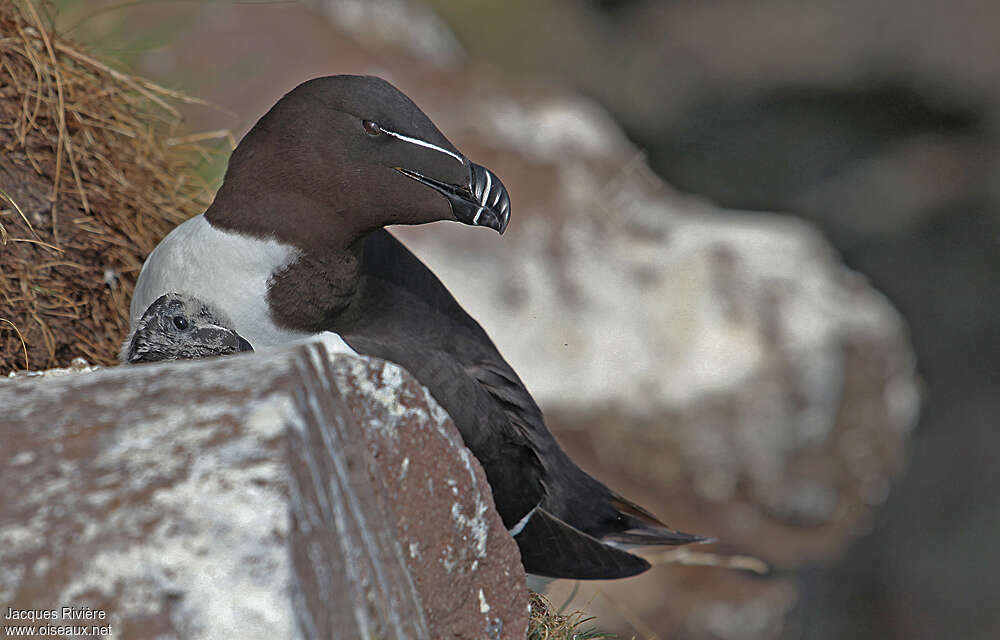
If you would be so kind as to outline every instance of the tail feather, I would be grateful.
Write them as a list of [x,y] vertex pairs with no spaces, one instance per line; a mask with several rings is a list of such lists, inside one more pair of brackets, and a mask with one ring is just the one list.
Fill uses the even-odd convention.
[[601,536],[601,540],[608,543],[635,545],[668,545],[672,546],[696,543],[702,543],[713,542],[711,538],[677,531],[671,528],[640,506],[618,495],[614,495],[611,501],[612,505],[617,509],[623,526],[623,530],[609,533]]
[[674,546],[698,543],[711,543],[714,539],[694,534],[690,534],[665,528],[661,529],[653,529],[643,528],[641,529],[628,529],[619,533],[609,534],[601,537],[602,542],[619,544],[644,546],[663,545]]

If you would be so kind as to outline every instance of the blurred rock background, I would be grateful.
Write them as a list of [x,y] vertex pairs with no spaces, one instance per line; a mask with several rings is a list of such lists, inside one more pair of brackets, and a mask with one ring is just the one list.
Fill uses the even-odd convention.
[[[310,76],[347,72],[383,74],[415,98],[459,147],[503,176],[514,197],[515,219],[505,243],[453,229],[406,236],[485,325],[537,395],[560,438],[585,467],[679,526],[720,537],[722,551],[753,552],[776,564],[779,575],[766,580],[710,569],[666,567],[632,581],[580,589],[605,627],[646,638],[995,638],[1000,499],[996,472],[1000,300],[990,295],[1000,284],[1000,193],[996,186],[1000,92],[1000,6],[987,0],[846,2],[515,0],[318,0],[308,3],[130,3],[60,0],[55,20],[60,29],[135,72],[210,100],[229,110],[191,109],[191,130],[231,129],[237,138],[280,94]],[[788,218],[712,210],[709,201],[730,209],[790,212],[819,225],[845,262],[887,295],[909,325],[909,338],[894,311],[856,275],[846,271],[813,229]],[[903,435],[917,408],[906,339],[914,343],[926,396],[904,474],[889,487],[889,479],[903,467]],[[474,270],[489,286],[448,276]],[[629,277],[595,284],[594,277],[620,271]],[[644,352],[678,357],[643,361]]]

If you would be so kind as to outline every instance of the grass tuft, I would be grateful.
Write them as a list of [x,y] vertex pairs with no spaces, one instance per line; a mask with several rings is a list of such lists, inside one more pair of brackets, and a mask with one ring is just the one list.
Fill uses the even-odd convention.
[[600,631],[588,623],[593,621],[593,617],[585,617],[585,613],[578,611],[564,615],[553,610],[551,603],[544,596],[530,591],[529,607],[530,613],[527,640],[616,640],[617,636]]
[[43,0],[8,0],[0,3],[0,310],[0,375],[30,363],[38,367],[67,366],[73,358],[82,356],[94,364],[114,365],[119,345],[128,329],[128,302],[144,258],[172,227],[207,208],[215,187],[196,172],[199,164],[232,148],[229,131],[194,137],[184,130],[178,105],[196,100],[110,67],[56,33],[48,17],[52,6]]

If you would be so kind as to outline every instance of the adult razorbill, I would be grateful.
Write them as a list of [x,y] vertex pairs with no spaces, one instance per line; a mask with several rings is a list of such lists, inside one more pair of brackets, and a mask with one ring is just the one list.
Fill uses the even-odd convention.
[[249,131],[232,154],[222,187],[206,212],[180,225],[150,254],[139,277],[131,307],[133,325],[160,295],[176,291],[211,303],[255,349],[280,345],[323,332],[336,332],[351,350],[395,362],[410,371],[448,412],[486,472],[500,516],[519,545],[525,570],[538,576],[585,579],[620,578],[647,570],[648,562],[624,549],[634,545],[677,545],[703,539],[672,530],[642,508],[620,496],[576,466],[549,433],[537,404],[478,323],[461,308],[437,277],[383,227],[451,220],[504,232],[510,218],[510,201],[504,185],[492,172],[469,161],[410,99],[384,80],[363,76],[330,76],[307,81],[287,94]]

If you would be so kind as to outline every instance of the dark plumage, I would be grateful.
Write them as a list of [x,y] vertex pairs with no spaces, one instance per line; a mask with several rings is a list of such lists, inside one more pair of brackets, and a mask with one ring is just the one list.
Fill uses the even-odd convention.
[[232,329],[230,321],[224,314],[211,308],[207,303],[189,296],[173,293],[161,296],[147,309],[123,346],[120,357],[123,362],[130,364],[168,360],[191,359],[253,351],[252,346]]
[[574,464],[547,430],[540,408],[478,323],[468,316],[433,273],[389,233],[383,230],[370,234],[364,244],[357,294],[348,313],[341,314],[330,326],[356,351],[399,363],[421,381],[455,421],[467,445],[485,467],[501,517],[511,530],[531,511],[536,510],[517,537],[526,570],[542,576],[585,579],[628,577],[649,567],[643,559],[610,545],[686,544],[703,538],[674,531],[641,508],[616,494]]
[[574,578],[619,578],[644,571],[650,564],[620,548],[627,545],[684,544],[702,539],[672,530],[643,509],[613,492],[573,464],[549,432],[537,404],[482,329],[460,306],[436,277],[382,226],[452,220],[504,231],[511,211],[507,191],[495,175],[465,158],[406,96],[381,79],[339,75],[306,82],[284,97],[253,127],[234,152],[222,187],[209,210],[171,233],[148,259],[136,287],[133,319],[144,304],[166,291],[183,291],[211,301],[234,320],[233,328],[260,347],[286,343],[297,336],[336,331],[354,351],[390,360],[408,369],[450,414],[466,444],[484,466],[501,518],[519,543],[526,571],[542,576]]

